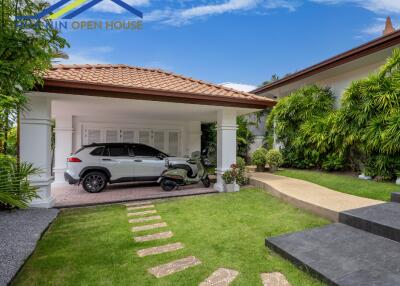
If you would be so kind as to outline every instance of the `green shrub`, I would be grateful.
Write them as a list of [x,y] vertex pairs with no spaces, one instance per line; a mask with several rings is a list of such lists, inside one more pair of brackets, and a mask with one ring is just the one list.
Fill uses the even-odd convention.
[[10,209],[13,208],[26,208],[33,199],[38,197],[37,192],[37,187],[31,185],[27,177],[40,174],[40,170],[33,167],[33,165],[29,163],[23,163],[17,164],[16,159],[9,156],[0,155],[0,208]]
[[266,162],[266,156],[267,150],[264,148],[260,148],[256,150],[255,150],[252,155],[252,163],[257,166],[258,169],[262,171],[265,166]]
[[239,184],[241,186],[248,184],[248,179],[246,173],[246,165],[245,160],[241,157],[237,157],[236,162],[237,170],[237,180],[236,178],[237,184]]
[[284,162],[283,157],[280,151],[275,149],[270,149],[266,154],[266,161],[267,163],[270,167],[270,171],[274,172],[275,171],[276,171],[278,167],[280,167],[283,163]]
[[[328,150],[324,150],[324,146],[316,147],[315,140],[319,143],[326,142],[322,139],[330,135],[324,134],[330,130],[325,127],[332,122],[326,120],[327,115],[333,112],[335,99],[333,94],[329,88],[324,88],[314,85],[304,87],[281,99],[269,115],[267,123],[267,130],[271,133],[273,129],[278,140],[283,146],[282,152],[286,165],[299,168],[313,168],[318,167],[322,164],[322,160]],[[320,130],[319,134],[314,131]]]

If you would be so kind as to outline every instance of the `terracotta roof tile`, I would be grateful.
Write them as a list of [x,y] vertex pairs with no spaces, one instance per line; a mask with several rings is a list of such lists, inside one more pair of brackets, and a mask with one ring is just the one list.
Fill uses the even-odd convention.
[[121,64],[115,65],[97,64],[99,65],[56,65],[46,73],[45,80],[53,80],[104,85],[133,88],[147,89],[174,92],[185,92],[195,94],[213,96],[218,96],[238,98],[270,102],[274,102],[273,100],[252,94],[235,90],[229,88],[195,79],[176,74],[158,69],[135,67]]

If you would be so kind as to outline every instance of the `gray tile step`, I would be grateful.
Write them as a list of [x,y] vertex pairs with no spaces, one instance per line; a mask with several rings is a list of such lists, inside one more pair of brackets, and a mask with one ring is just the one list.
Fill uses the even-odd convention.
[[400,242],[400,204],[396,203],[386,203],[377,205],[361,208],[343,212],[339,213],[339,222],[343,223],[356,228],[381,236],[390,239]]
[[340,286],[359,286],[364,285],[389,286],[400,285],[400,243],[340,223],[336,223],[323,227],[309,230],[270,238],[266,240],[266,245],[283,256],[299,266],[304,267],[331,285]]
[[400,192],[395,192],[391,194],[391,201],[396,203],[400,203]]

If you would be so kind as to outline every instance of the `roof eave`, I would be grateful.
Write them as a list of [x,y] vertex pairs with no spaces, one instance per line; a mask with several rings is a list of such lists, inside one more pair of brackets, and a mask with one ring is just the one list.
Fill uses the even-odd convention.
[[374,40],[340,54],[326,60],[315,65],[309,67],[286,77],[258,88],[250,92],[252,93],[258,94],[292,83],[319,73],[341,65],[355,60],[400,43],[400,30],[385,36],[380,37]]
[[117,86],[96,84],[81,82],[50,79],[45,79],[43,86],[36,89],[39,91],[55,93],[81,95],[120,98],[143,100],[170,102],[193,104],[210,105],[224,106],[246,108],[263,109],[274,106],[276,102],[272,100],[257,99],[251,98],[238,98],[232,97],[181,92],[176,92],[152,89],[136,88]]

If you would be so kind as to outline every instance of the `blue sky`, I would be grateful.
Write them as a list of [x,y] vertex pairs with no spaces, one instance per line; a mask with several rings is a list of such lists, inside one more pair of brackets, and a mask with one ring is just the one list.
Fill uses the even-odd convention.
[[[275,73],[281,76],[287,73],[299,70],[379,36],[384,26],[384,18],[389,15],[398,29],[400,16],[400,0],[205,0],[128,0],[127,2],[144,13],[143,30],[111,31],[92,30],[64,31],[63,36],[71,43],[71,48],[66,50],[71,58],[65,63],[121,63],[138,66],[159,68],[192,77],[216,83],[233,82],[258,85]],[[138,20],[131,14],[124,11],[109,0],[103,2],[80,15],[80,19],[103,20]]]

